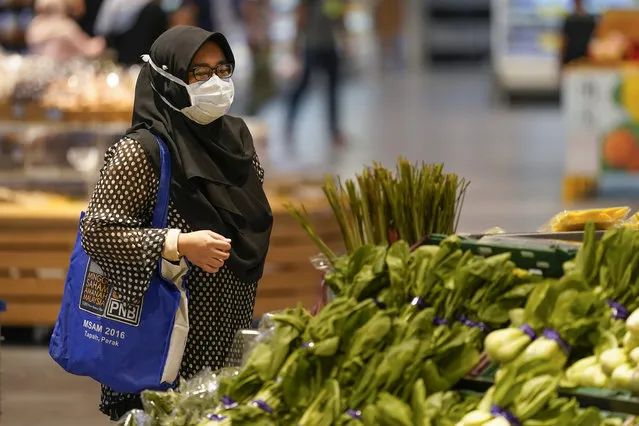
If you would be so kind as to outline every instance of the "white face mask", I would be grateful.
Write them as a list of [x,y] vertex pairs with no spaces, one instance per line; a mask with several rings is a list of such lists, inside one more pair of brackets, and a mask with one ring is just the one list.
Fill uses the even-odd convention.
[[158,73],[169,80],[186,88],[190,98],[191,106],[179,109],[172,105],[165,97],[158,93],[162,99],[168,106],[177,111],[181,112],[186,116],[197,123],[204,125],[209,124],[226,114],[231,106],[234,98],[234,86],[231,78],[223,80],[214,74],[208,81],[201,81],[191,84],[187,84],[178,78],[161,69],[151,60],[149,55],[143,55],[142,59],[146,62]]

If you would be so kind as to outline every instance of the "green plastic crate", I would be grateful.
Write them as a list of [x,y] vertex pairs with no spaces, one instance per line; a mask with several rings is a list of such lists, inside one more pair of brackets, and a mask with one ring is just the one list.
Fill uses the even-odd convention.
[[[495,235],[494,237],[499,241],[481,241],[475,238],[461,237],[461,246],[463,250],[470,250],[474,253],[486,257],[503,253],[511,253],[511,260],[520,268],[528,270],[537,271],[545,277],[556,278],[563,276],[563,264],[574,258],[578,250],[578,246],[571,245],[549,240],[517,238]],[[431,234],[420,243],[420,245],[438,245],[448,236],[440,234]]]

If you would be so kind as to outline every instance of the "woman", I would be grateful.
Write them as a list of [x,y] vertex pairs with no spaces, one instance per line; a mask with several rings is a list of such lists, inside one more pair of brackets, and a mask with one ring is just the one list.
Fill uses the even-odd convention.
[[[137,81],[132,126],[125,137],[107,151],[102,171],[81,226],[83,248],[102,268],[124,303],[140,303],[160,257],[176,263],[183,256],[194,266],[188,278],[190,331],[180,370],[181,377],[189,378],[205,367],[216,369],[222,367],[237,330],[250,327],[258,281],[262,274],[272,226],[272,214],[262,187],[263,172],[253,146],[251,135],[243,120],[225,115],[233,100],[233,85],[230,79],[234,65],[234,56],[224,35],[182,25],[169,30],[156,40]],[[170,229],[148,229],[158,187],[159,151],[154,135],[159,136],[168,145],[172,162],[168,221]],[[140,407],[139,395],[115,393],[103,385],[100,410],[116,420],[130,409]]]

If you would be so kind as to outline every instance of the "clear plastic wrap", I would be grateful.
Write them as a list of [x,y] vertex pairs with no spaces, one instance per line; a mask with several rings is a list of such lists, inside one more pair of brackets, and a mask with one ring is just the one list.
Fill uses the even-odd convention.
[[[319,310],[323,306],[331,301],[335,298],[335,295],[327,285],[326,287],[323,278],[320,283],[318,298],[311,314],[316,315]],[[322,273],[322,278],[327,273],[331,272],[333,269],[327,257],[323,254],[318,254],[311,257],[310,261],[314,268]]]
[[274,311],[263,315],[259,322],[257,330],[249,329],[242,329],[237,332],[224,364],[224,367],[235,367],[240,368],[244,366],[253,348],[260,343],[265,342],[271,337],[276,325],[272,318],[274,314],[281,311]]
[[260,330],[239,330],[236,334],[234,341],[225,360],[224,367],[242,367],[246,362],[248,355],[255,345],[265,338]]
[[118,421],[118,426],[154,426],[152,420],[151,416],[150,416],[142,410],[133,410],[129,412]]
[[144,411],[134,410],[126,414],[119,422],[119,426],[195,426],[208,414],[213,412],[219,405],[221,396],[218,391],[222,380],[238,374],[238,368],[225,368],[215,372],[208,369],[203,370],[198,374],[187,381],[182,381],[177,389],[164,392],[158,391],[146,391],[142,393],[142,399]]
[[239,330],[227,357],[224,368],[218,371],[204,370],[187,381],[182,380],[177,389],[164,392],[156,391],[145,391],[142,395],[144,411],[134,410],[126,414],[118,424],[122,426],[197,426],[203,423],[208,424],[217,418],[213,415],[224,405],[221,401],[223,396],[220,387],[231,378],[239,374],[240,368],[244,366],[250,353],[257,345],[270,339],[277,324],[272,317],[276,312],[264,314],[257,330]]
[[621,207],[602,208],[582,210],[566,210],[559,213],[554,216],[543,226],[539,230],[539,232],[562,232],[583,231],[587,223],[592,222],[595,224],[597,230],[605,230],[613,228],[622,224],[627,217],[630,211],[629,207],[623,206]]
[[501,228],[497,226],[484,230],[482,234],[485,235],[497,235],[504,234],[507,232]]

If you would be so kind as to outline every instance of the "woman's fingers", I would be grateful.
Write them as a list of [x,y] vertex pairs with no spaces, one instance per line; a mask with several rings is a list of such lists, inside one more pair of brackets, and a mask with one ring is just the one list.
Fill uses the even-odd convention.
[[210,258],[212,259],[208,259],[206,262],[207,265],[219,268],[223,266],[224,262],[223,260],[216,258]]
[[231,240],[219,234],[212,231],[208,231],[209,235],[213,238],[217,240],[224,241],[231,243]]
[[226,252],[230,251],[231,247],[230,243],[229,242],[225,240],[211,239],[208,243],[208,247],[214,249],[220,250],[221,251]]
[[207,260],[201,265],[201,268],[205,271],[209,273],[213,273],[218,272],[220,268],[224,265],[224,261],[220,259],[216,258],[212,258]]
[[230,257],[230,253],[225,251],[215,249],[211,254],[211,257],[221,260],[226,260]]
[[205,272],[210,273],[215,273],[219,271],[219,268],[207,265],[203,265],[202,268]]

